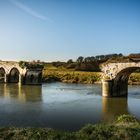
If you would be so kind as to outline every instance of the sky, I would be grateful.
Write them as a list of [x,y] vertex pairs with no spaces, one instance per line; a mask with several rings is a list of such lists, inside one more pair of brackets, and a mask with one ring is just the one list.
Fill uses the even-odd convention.
[[0,60],[28,60],[55,61],[66,61],[69,59],[75,59],[79,56],[94,56],[103,54],[122,53],[125,55],[132,53],[140,53],[140,0],[0,0]]

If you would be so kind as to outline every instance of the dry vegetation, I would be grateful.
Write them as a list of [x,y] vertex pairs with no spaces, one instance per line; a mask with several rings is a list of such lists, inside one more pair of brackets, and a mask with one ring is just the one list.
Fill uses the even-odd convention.
[[[51,65],[46,65],[48,66],[45,66],[43,73],[43,82],[55,82],[57,81],[71,83],[83,83],[88,84],[101,83],[101,81],[102,73],[100,72],[90,72],[76,71],[72,69],[69,70],[63,67],[55,67]],[[130,76],[129,80],[129,84],[135,84],[140,85],[140,73],[138,72],[136,73],[132,73]]]
[[50,67],[52,68],[48,68],[44,69],[43,74],[43,81],[46,82],[51,82],[58,81],[70,83],[81,83],[92,84],[96,82],[100,82],[102,73],[100,72],[85,72],[79,71],[67,70],[63,68],[60,68],[58,69],[54,67]]

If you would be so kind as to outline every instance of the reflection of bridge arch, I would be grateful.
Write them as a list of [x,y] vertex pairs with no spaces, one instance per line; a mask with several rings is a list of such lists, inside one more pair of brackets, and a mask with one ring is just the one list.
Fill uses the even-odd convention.
[[128,90],[128,80],[130,75],[137,70],[140,70],[140,61],[139,63],[129,62],[131,63],[126,62],[128,63],[111,63],[105,64],[102,66],[102,70],[104,73],[104,78],[102,82],[103,86],[103,96],[109,97],[116,96],[116,97],[121,96],[127,96]]
[[14,68],[11,69],[8,76],[8,82],[11,83],[18,83],[19,81],[19,77],[20,73],[18,69],[14,67]]
[[2,97],[11,99],[13,98],[21,101],[24,102],[33,101],[31,102],[41,101],[42,99],[42,86],[37,86],[29,85],[31,86],[27,85],[21,86],[18,84],[7,84],[9,85],[4,84],[0,84],[0,92],[1,90],[0,95]]
[[0,69],[0,83],[6,82],[5,81],[5,75],[6,73],[4,68],[2,66]]

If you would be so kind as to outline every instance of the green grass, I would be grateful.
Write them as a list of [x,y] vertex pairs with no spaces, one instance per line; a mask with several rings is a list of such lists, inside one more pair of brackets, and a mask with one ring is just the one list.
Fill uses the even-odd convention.
[[140,84],[140,73],[133,73],[130,75],[129,82],[131,84]]
[[133,116],[128,115],[124,114],[124,115],[119,116],[116,121],[118,123],[124,123],[122,124],[127,123],[137,123],[137,121],[135,117]]
[[[139,140],[140,136],[140,126],[139,122],[135,119],[135,117],[128,115],[121,115],[123,116],[119,116],[113,123],[102,123],[94,125],[90,124],[88,124],[82,128],[78,131],[74,132],[70,132],[58,131],[53,129],[45,128],[4,128],[0,128],[0,139],[5,140]],[[126,124],[127,122],[127,125],[123,125]]]
[[47,64],[49,65],[45,66],[43,73],[43,82],[50,82],[59,81],[69,83],[78,83],[93,84],[93,83],[101,81],[101,77],[102,73],[98,72],[90,72],[76,71],[72,70],[74,69],[69,69],[69,70],[63,67],[55,67],[50,64],[51,65]]
[[54,81],[58,81],[72,83],[81,83],[92,84],[96,82],[101,80],[101,73],[97,72],[88,72],[74,71],[58,70],[46,69],[48,70],[44,70],[43,75],[43,81],[48,82]]
[[[43,82],[50,82],[59,81],[69,83],[77,83],[94,84],[96,82],[101,83],[102,75],[104,73],[100,72],[90,72],[76,71],[72,69],[67,69],[62,66],[58,67],[52,66],[52,64],[47,64],[44,69],[43,72]],[[129,84],[140,84],[140,73],[132,73],[129,78]]]

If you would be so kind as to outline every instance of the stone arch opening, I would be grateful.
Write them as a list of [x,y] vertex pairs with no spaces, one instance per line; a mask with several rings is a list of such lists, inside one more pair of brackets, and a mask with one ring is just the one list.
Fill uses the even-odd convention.
[[28,78],[30,78],[30,82],[33,83],[34,79],[35,78],[33,74],[30,74],[32,75]]
[[35,80],[35,76],[33,72],[31,71],[27,71],[25,75],[25,84],[33,84]]
[[38,76],[38,83],[42,83],[42,73],[39,73]]
[[10,71],[8,78],[8,82],[11,83],[18,83],[19,81],[19,75],[20,73],[18,69],[16,68],[12,68]]
[[128,81],[131,74],[137,70],[140,70],[140,67],[130,67],[126,68],[120,71],[116,76],[113,81],[113,85],[111,86],[113,86],[112,91],[113,89],[112,93],[115,94],[112,96],[127,96],[128,92]]
[[42,73],[37,71],[27,71],[25,75],[24,85],[25,84],[34,84],[32,85],[36,84],[34,85],[38,84],[41,84],[42,80]]
[[0,83],[4,83],[5,81],[5,73],[6,75],[5,70],[2,66],[0,69]]

